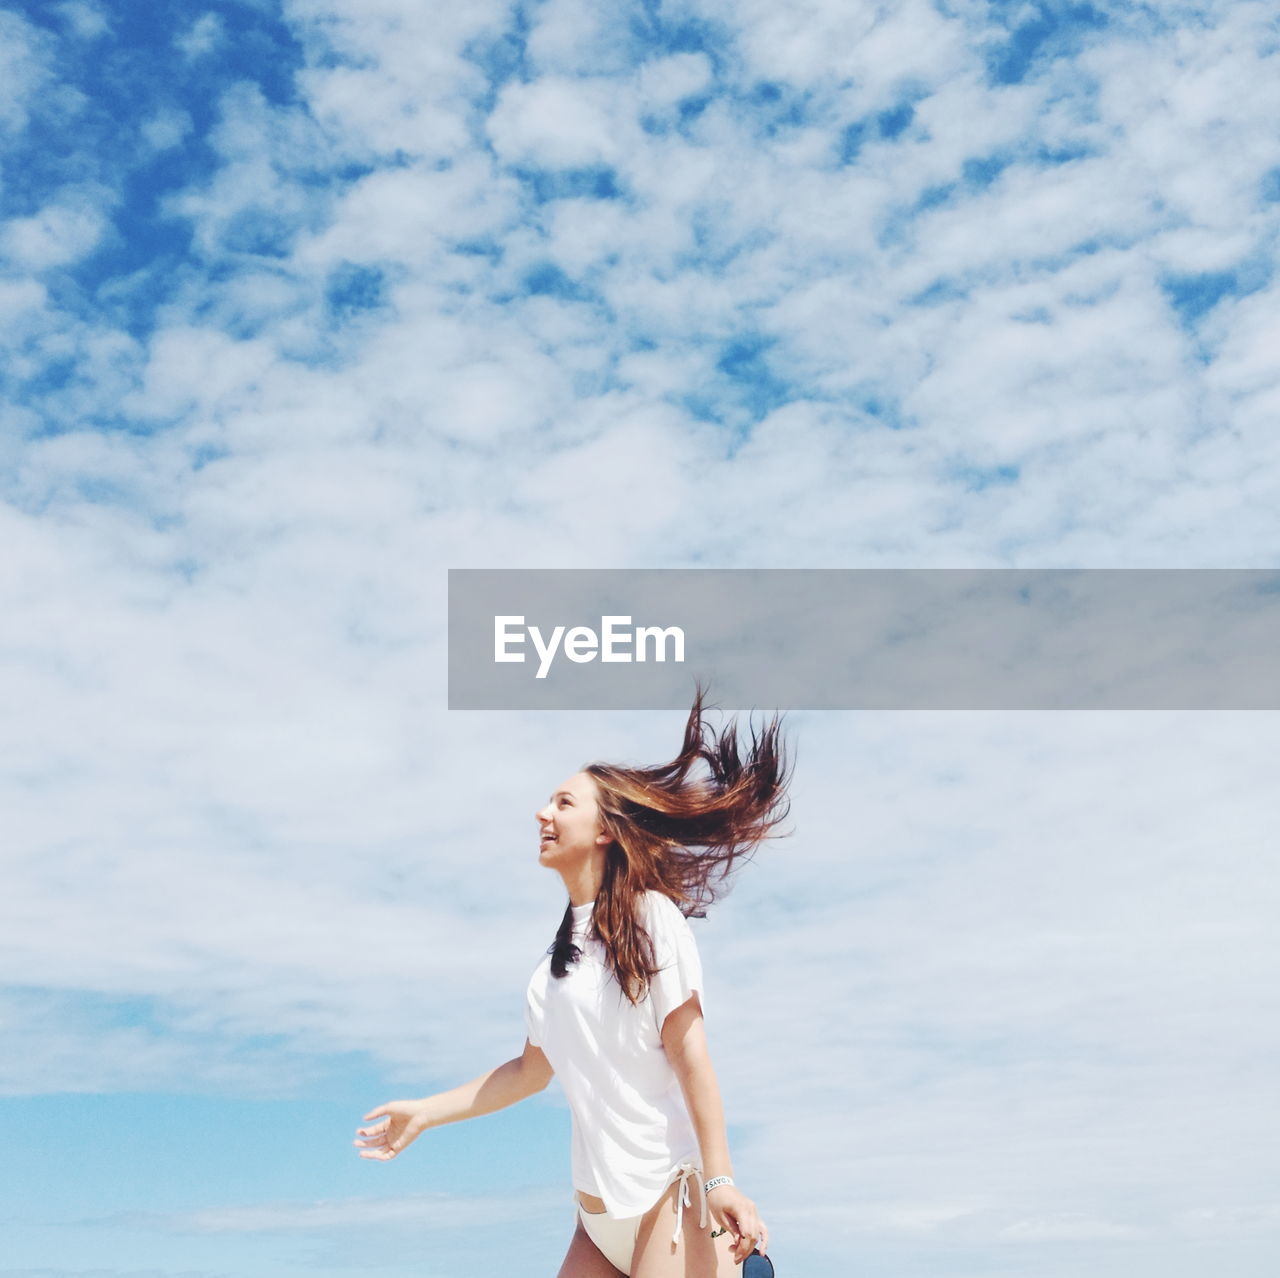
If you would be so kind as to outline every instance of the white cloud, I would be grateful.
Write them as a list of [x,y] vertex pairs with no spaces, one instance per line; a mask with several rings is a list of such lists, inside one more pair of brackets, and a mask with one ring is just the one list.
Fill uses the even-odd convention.
[[526,1195],[514,1200],[508,1196],[435,1193],[321,1201],[310,1203],[274,1203],[194,1212],[162,1218],[163,1228],[196,1233],[286,1233],[410,1227],[416,1231],[469,1230],[486,1227],[499,1215],[507,1226],[544,1218],[550,1209],[561,1206],[563,1194]]
[[31,278],[14,281],[0,281],[0,321],[10,325],[21,317],[42,309],[47,301],[47,291],[43,285]]
[[168,150],[182,143],[193,127],[192,120],[186,112],[175,108],[166,108],[159,111],[144,122],[141,127],[142,136],[149,147],[156,152]]
[[[1229,393],[1244,397],[1273,396],[1280,387],[1280,371],[1275,364],[1274,353],[1280,340],[1280,322],[1277,318],[1277,304],[1280,300],[1280,288],[1274,284],[1247,297],[1222,307],[1221,316],[1209,327],[1216,349],[1216,357],[1208,374],[1209,382]],[[1266,420],[1250,413],[1250,426]]]
[[440,271],[458,271],[459,263],[448,256],[455,241],[479,239],[502,231],[516,219],[516,183],[497,173],[483,156],[468,156],[445,169],[418,167],[378,171],[355,183],[340,197],[325,228],[301,243],[298,258],[303,265],[324,267],[341,260],[403,264],[417,272],[428,266]]
[[170,325],[158,333],[150,346],[145,382],[139,399],[125,405],[127,410],[146,416],[164,416],[185,413],[193,403],[219,410],[219,416],[248,407],[255,398],[257,382],[275,365],[275,353],[266,342],[238,341],[216,331]]
[[211,11],[203,14],[184,32],[175,38],[175,44],[188,60],[195,60],[209,54],[225,40],[225,31],[222,17]]
[[19,268],[35,272],[68,265],[85,256],[99,243],[107,224],[101,205],[103,192],[68,190],[33,216],[12,218],[0,224],[0,250]]
[[704,53],[684,53],[645,62],[638,71],[638,90],[644,104],[667,107],[703,92],[711,84],[713,73],[710,61]]
[[1000,1229],[997,1236],[1004,1241],[1013,1242],[1104,1239],[1133,1237],[1140,1232],[1132,1226],[1117,1223],[1078,1212],[1064,1212],[1055,1215],[1034,1217],[1018,1221]]
[[93,39],[106,33],[109,29],[109,23],[106,16],[98,6],[85,0],[69,0],[57,6],[57,11],[77,37],[84,39]]
[[435,158],[453,155],[468,147],[472,135],[466,108],[471,97],[483,90],[483,75],[465,51],[475,42],[482,43],[501,30],[509,13],[505,0],[472,0],[464,5],[428,7],[399,0],[289,0],[284,9],[295,30],[323,54],[322,63],[302,69],[297,80],[320,123],[357,152]]
[[488,133],[500,157],[508,164],[531,164],[552,168],[564,168],[612,162],[620,156],[629,131],[614,102],[615,89],[605,82],[594,83],[545,76],[529,84],[512,83],[503,90],[487,123]]
[[736,47],[742,51],[751,72],[758,77],[804,84],[830,75],[844,83],[855,82],[857,96],[865,103],[873,103],[914,81],[932,84],[954,72],[966,52],[962,24],[921,0],[893,4],[849,5],[833,0],[806,0],[783,7],[752,0],[747,5],[708,4],[704,7],[739,31]]
[[299,233],[318,221],[330,197],[327,184],[313,175],[340,161],[326,136],[303,110],[270,105],[257,85],[242,81],[228,89],[221,100],[219,119],[209,139],[224,161],[210,180],[171,194],[164,203],[165,212],[191,220],[199,253],[208,260],[227,254],[249,259],[281,253]]
[[[448,156],[463,150],[468,140],[464,119],[429,99],[424,101],[404,83],[386,75],[382,68],[342,67],[308,70],[299,76],[299,83],[307,90],[312,112],[319,121],[348,140],[353,149],[371,150],[386,154],[399,150],[413,155]],[[427,86],[435,83],[439,68],[428,64],[417,72]],[[412,68],[399,68],[406,77],[416,74]]]
[[27,123],[30,105],[51,77],[47,46],[38,30],[16,13],[0,10],[0,128],[13,133],[20,131]]
[[1195,1208],[1186,1212],[1181,1223],[1192,1236],[1218,1236],[1242,1233],[1273,1233],[1280,1229],[1280,1204],[1264,1202],[1225,1204]]
[[615,74],[627,71],[631,58],[631,31],[622,11],[593,4],[591,0],[547,0],[532,11],[533,19],[526,43],[527,56],[537,71],[583,75]]

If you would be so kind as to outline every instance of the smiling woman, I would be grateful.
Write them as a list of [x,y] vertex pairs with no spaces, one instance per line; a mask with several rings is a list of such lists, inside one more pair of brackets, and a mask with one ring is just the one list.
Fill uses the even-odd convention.
[[[492,1112],[545,1088],[554,1073],[561,1080],[572,1114],[572,1168],[577,1225],[558,1278],[727,1278],[739,1264],[764,1265],[769,1234],[754,1204],[734,1183],[721,1098],[704,1031],[702,963],[687,917],[701,917],[721,884],[786,815],[788,776],[777,716],[742,751],[733,725],[716,735],[704,725],[700,689],[687,721],[682,748],[672,763],[650,768],[592,763],[563,782],[537,814],[540,863],[561,875],[569,897],[554,943],[534,971],[526,993],[526,1041],[521,1055],[458,1088],[419,1100],[390,1102],[369,1112],[355,1142],[364,1158],[392,1159],[428,1128]],[[697,1194],[697,1226],[685,1229],[685,1208],[692,1207]]]

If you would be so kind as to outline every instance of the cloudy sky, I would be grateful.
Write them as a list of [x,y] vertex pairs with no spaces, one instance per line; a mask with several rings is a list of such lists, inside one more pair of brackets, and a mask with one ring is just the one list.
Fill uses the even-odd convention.
[[[532,812],[588,758],[658,761],[678,743],[678,713],[447,713],[444,591],[448,567],[1274,567],[1280,536],[1280,278],[1280,34],[1272,4],[1250,0],[882,0],[218,1],[0,3],[0,795],[4,888],[0,895],[0,1278],[269,1278],[554,1273],[571,1232],[567,1120],[557,1087],[505,1113],[431,1133],[389,1167],[357,1158],[353,1130],[376,1103],[454,1086],[521,1050],[523,986],[559,922],[564,888],[537,867]],[[790,837],[765,848],[698,930],[739,1182],[762,1206],[781,1275],[871,1272],[883,1278],[1271,1278],[1280,1241],[1280,1144],[1269,1122],[1280,1054],[1275,714],[982,714],[794,714],[797,773]]]

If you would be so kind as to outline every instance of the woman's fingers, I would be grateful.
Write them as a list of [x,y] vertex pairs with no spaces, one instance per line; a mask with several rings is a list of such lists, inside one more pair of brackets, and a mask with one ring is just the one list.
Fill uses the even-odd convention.
[[385,1160],[395,1151],[389,1152],[390,1135],[392,1124],[391,1118],[387,1117],[384,1121],[371,1127],[359,1128],[357,1137],[352,1143],[359,1149],[361,1157]]
[[734,1190],[720,1190],[720,1201],[712,1211],[733,1236],[732,1254],[735,1263],[740,1263],[755,1249],[763,1232],[753,1202]]
[[753,1225],[749,1226],[745,1232],[744,1242],[748,1244],[745,1248],[743,1254],[743,1259],[754,1250],[759,1250],[763,1255],[767,1250],[768,1239],[767,1230],[763,1223],[757,1220]]
[[362,1157],[384,1160],[394,1157],[416,1139],[425,1126],[417,1102],[395,1101],[371,1111],[366,1119],[382,1115],[382,1121],[367,1127],[357,1128],[357,1138],[352,1142],[360,1151]]
[[767,1244],[767,1234],[754,1209],[754,1205],[747,1199],[731,1216],[735,1236],[734,1257],[735,1263],[741,1263],[756,1249],[764,1251]]

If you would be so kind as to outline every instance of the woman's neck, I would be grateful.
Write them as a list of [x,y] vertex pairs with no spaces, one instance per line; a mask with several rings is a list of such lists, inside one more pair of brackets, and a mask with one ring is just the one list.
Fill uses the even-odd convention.
[[590,862],[560,871],[572,906],[588,905],[596,900],[602,887],[604,858],[602,853],[599,858],[593,858]]

